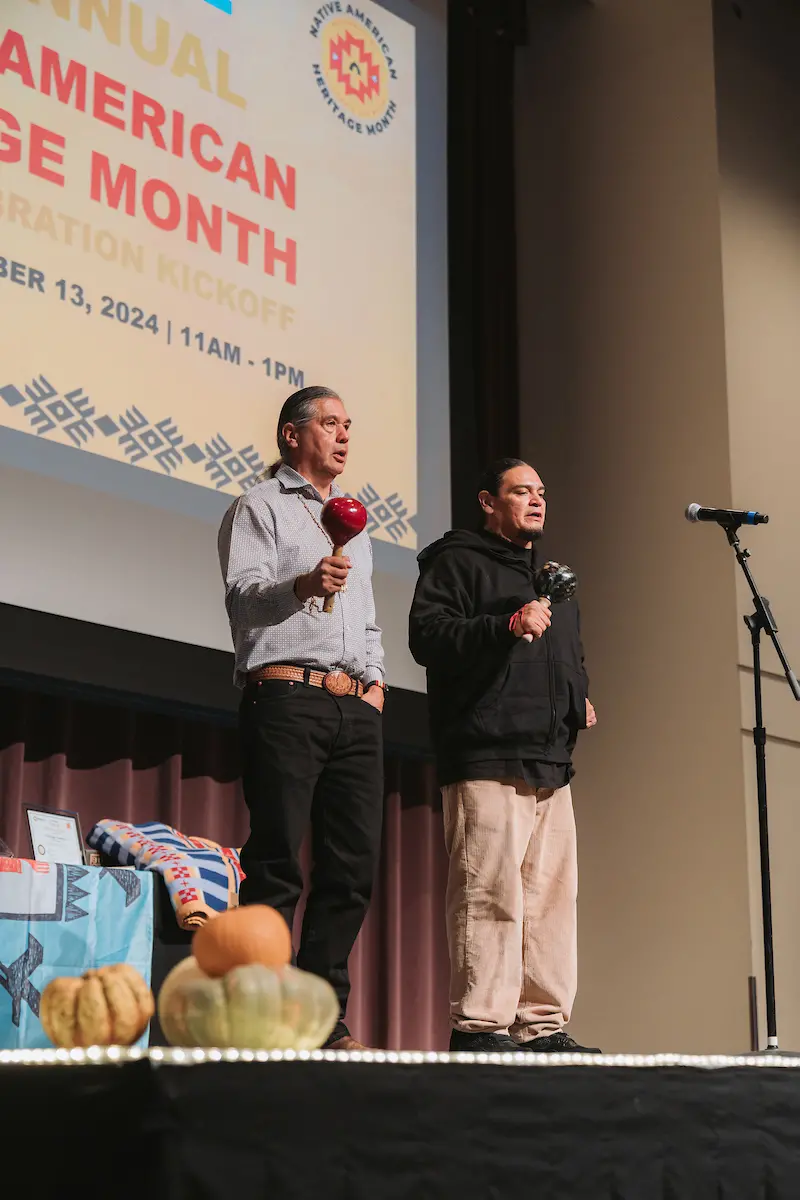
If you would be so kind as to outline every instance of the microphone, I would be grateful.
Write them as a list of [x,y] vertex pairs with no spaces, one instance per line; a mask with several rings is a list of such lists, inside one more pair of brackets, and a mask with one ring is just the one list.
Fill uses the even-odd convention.
[[756,511],[734,510],[704,507],[695,503],[688,505],[685,513],[686,519],[691,522],[714,522],[724,526],[757,525],[768,523],[769,517]]

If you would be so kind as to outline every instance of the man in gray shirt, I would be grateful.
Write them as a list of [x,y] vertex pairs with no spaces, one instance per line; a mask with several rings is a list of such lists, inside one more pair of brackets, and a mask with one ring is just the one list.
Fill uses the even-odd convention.
[[[280,911],[291,927],[304,882],[298,855],[310,821],[312,833],[313,868],[297,961],[298,966],[328,979],[340,999],[340,1019],[326,1046],[336,1049],[360,1049],[343,1021],[350,987],[347,960],[368,908],[380,844],[383,799],[382,714],[385,691],[381,632],[375,622],[371,543],[365,531],[348,544],[346,557],[333,557],[333,546],[321,522],[322,506],[329,497],[343,494],[334,482],[346,466],[351,424],[340,397],[326,387],[308,387],[290,396],[280,412],[277,435],[280,458],[266,479],[237,500],[225,514],[217,541],[235,652],[235,681],[243,690],[240,715],[244,796],[250,812],[250,835],[241,853],[244,880],[239,897],[242,904],[265,903]],[[336,596],[332,613],[322,611],[328,596]]]

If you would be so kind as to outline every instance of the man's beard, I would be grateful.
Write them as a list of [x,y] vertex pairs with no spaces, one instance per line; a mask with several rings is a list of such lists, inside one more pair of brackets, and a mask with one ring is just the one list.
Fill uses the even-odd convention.
[[515,539],[514,539],[519,545],[524,546],[535,543],[541,539],[544,531],[541,529],[537,529],[530,531],[520,530]]

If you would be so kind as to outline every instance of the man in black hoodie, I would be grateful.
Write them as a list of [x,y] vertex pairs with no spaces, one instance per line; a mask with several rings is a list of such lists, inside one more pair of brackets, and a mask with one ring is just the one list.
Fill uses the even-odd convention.
[[410,615],[410,649],[417,662],[426,667],[431,727],[443,800],[445,835],[450,862],[447,893],[447,928],[451,967],[451,1050],[584,1052],[565,1031],[576,992],[577,927],[576,922],[577,872],[575,826],[570,790],[571,756],[579,731],[596,723],[584,667],[577,602],[551,605],[535,598],[535,542],[542,534],[546,512],[545,489],[535,469],[518,459],[503,459],[486,470],[478,496],[485,524],[481,532],[454,530],[419,554],[420,574]]

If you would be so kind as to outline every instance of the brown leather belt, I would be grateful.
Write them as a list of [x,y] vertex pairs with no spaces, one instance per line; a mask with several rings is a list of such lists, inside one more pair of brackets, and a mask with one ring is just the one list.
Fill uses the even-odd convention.
[[335,697],[351,696],[362,697],[364,690],[363,684],[341,670],[325,672],[287,665],[268,665],[248,673],[248,682],[257,683],[272,679],[305,683],[315,687],[323,688]]

